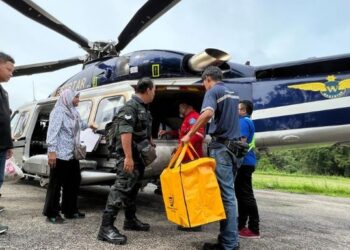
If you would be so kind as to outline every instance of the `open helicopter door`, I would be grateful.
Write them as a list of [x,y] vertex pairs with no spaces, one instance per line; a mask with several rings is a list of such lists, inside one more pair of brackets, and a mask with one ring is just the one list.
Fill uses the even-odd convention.
[[13,142],[13,155],[15,159],[16,164],[20,165],[21,167],[27,158],[28,154],[28,147],[26,147],[27,138],[34,112],[37,103],[31,103],[33,104],[26,105],[13,112],[11,119],[11,127]]
[[[113,117],[124,103],[131,98],[134,90],[129,83],[116,83],[113,84],[91,88],[80,91],[80,103],[78,107],[78,111],[81,115],[81,119],[88,124],[93,122],[98,125],[98,132],[101,133],[103,140],[105,125],[112,120]],[[47,178],[51,169],[48,167],[46,138],[49,124],[49,116],[55,104],[55,97],[50,99],[37,103],[32,113],[33,113],[29,127],[26,131],[26,136],[25,149],[21,150],[26,152],[22,161],[23,169],[28,176],[36,177],[40,177],[43,185],[47,184]],[[115,173],[112,171],[114,166],[112,161],[108,162],[106,146],[101,139],[100,143],[89,152],[86,159],[80,161],[80,165],[82,172],[82,185],[97,184],[109,182],[115,180]]]

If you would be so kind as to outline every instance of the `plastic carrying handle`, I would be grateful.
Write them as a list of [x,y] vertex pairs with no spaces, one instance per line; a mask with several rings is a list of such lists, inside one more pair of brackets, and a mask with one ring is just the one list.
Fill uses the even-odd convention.
[[185,155],[186,154],[188,154],[191,160],[191,161],[195,159],[192,152],[191,152],[192,150],[195,154],[197,158],[200,158],[198,154],[194,148],[191,143],[186,143],[183,145],[184,144],[179,145],[179,146],[175,153],[171,159],[167,167],[168,168],[173,168],[179,166],[182,162]]

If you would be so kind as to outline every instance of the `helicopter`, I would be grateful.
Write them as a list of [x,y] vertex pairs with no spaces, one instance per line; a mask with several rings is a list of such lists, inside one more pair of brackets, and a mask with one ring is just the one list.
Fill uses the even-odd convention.
[[243,99],[253,100],[255,108],[253,118],[256,128],[256,138],[257,148],[262,149],[274,147],[346,144],[350,141],[350,119],[348,115],[350,110],[349,94],[350,84],[350,58],[349,54],[255,67],[248,64],[240,64],[229,61],[230,56],[222,50],[209,48],[197,54],[165,50],[142,50],[124,54],[120,53],[137,35],[163,14],[180,1],[171,1],[149,0],[137,12],[118,37],[118,42],[92,42],[67,27],[30,0],[13,1],[9,0],[1,0],[21,13],[79,44],[88,54],[83,57],[76,57],[59,61],[19,66],[15,69],[14,76],[18,76],[52,71],[78,64],[83,64],[83,70],[71,77],[52,92],[49,98],[23,106],[14,111],[11,122],[15,144],[14,154],[17,161],[28,175],[39,176],[44,184],[49,172],[46,151],[46,130],[48,126],[48,117],[61,90],[65,88],[72,88],[81,92],[81,102],[78,109],[83,120],[97,123],[101,138],[98,144],[88,155],[86,160],[81,161],[82,175],[82,185],[107,183],[115,179],[114,169],[115,159],[109,159],[105,139],[106,128],[120,107],[135,93],[133,88],[140,77],[147,76],[152,78],[156,85],[156,97],[150,108],[154,119],[152,135],[157,145],[158,159],[146,169],[145,179],[157,178],[170,159],[172,149],[178,144],[175,138],[158,138],[158,128],[178,129],[181,123],[178,113],[178,100],[191,100],[195,108],[199,111],[205,91],[201,83],[201,73],[208,65],[216,65],[223,71],[224,83]]

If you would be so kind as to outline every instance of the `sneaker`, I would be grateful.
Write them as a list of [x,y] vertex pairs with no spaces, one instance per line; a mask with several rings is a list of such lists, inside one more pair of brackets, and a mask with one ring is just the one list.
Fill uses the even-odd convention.
[[8,230],[8,226],[0,225],[0,234],[1,234],[7,231]]
[[243,238],[254,239],[260,239],[260,234],[255,233],[248,228],[243,228],[243,229],[239,231],[239,237]]
[[0,213],[4,211],[6,209],[4,207],[0,206]]

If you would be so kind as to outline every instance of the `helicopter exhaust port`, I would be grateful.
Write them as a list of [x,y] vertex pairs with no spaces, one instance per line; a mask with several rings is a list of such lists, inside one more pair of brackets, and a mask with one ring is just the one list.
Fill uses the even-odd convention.
[[197,72],[201,72],[202,71],[207,67],[211,65],[218,66],[219,66],[230,59],[230,55],[227,53],[217,49],[210,48],[206,49],[202,52],[194,55],[190,57],[187,63],[190,70]]

